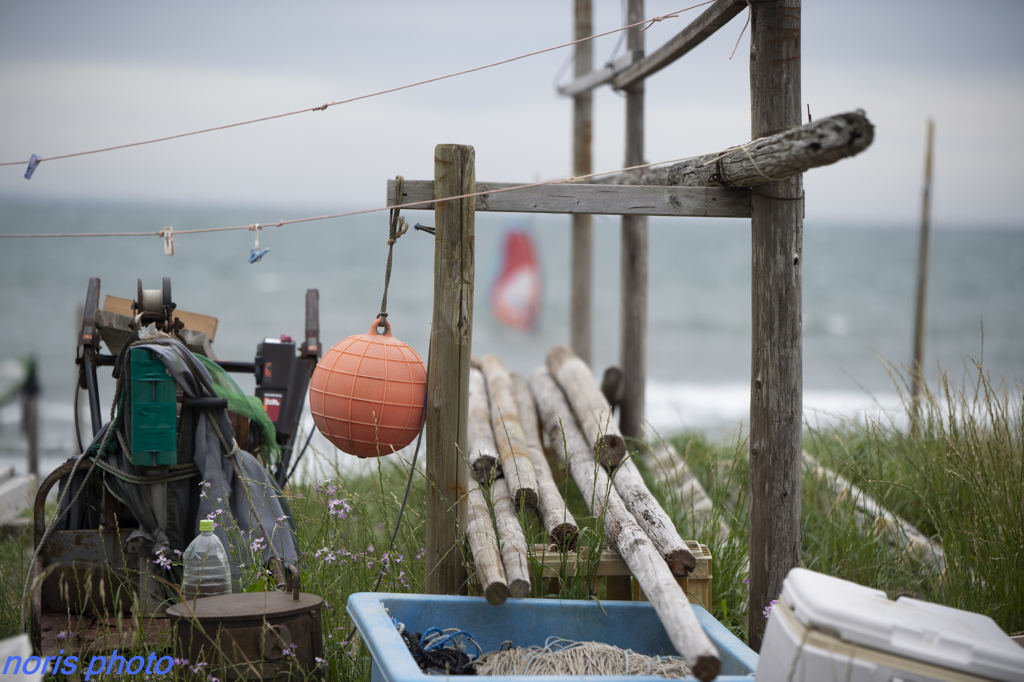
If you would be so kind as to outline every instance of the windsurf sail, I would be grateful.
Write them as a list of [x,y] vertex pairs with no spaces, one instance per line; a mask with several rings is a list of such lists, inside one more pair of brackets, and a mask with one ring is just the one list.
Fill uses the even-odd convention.
[[538,320],[543,298],[543,277],[535,246],[532,238],[524,229],[511,229],[506,232],[500,256],[500,272],[491,287],[489,299],[493,314],[497,319],[511,327],[526,331],[534,329]]

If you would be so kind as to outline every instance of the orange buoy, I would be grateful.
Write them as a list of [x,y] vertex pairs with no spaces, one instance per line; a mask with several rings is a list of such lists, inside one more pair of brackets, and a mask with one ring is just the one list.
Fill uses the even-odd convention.
[[426,369],[421,357],[407,344],[393,337],[389,322],[377,318],[367,333],[351,336],[339,342],[325,354],[318,364],[311,379],[309,392],[310,410],[317,428],[327,439],[344,452],[363,458],[390,454],[410,444],[419,432],[425,405]]

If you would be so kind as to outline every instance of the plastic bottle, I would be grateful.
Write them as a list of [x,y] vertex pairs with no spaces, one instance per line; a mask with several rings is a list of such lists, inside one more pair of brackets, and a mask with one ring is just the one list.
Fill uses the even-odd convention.
[[187,548],[183,556],[184,572],[182,591],[184,599],[190,600],[198,598],[232,593],[231,571],[226,552],[219,538],[213,534],[214,521],[205,519],[199,521],[200,533]]

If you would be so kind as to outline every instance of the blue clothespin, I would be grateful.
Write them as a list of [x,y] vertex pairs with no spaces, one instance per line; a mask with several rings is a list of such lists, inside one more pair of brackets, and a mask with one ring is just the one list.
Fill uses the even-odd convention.
[[42,160],[42,158],[32,153],[27,168],[24,175],[25,179],[27,180],[31,179],[32,176],[39,164]]
[[248,229],[256,232],[255,245],[249,254],[248,261],[251,264],[259,262],[270,250],[270,247],[262,250],[259,247],[259,232],[261,227],[258,223],[249,226]]

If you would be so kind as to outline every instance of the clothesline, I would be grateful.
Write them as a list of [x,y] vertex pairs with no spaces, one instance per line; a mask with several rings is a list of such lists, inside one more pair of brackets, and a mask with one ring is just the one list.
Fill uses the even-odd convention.
[[417,82],[337,101],[332,101],[316,106],[254,119],[179,134],[85,151],[43,157],[34,155],[28,160],[0,162],[0,166],[19,166],[32,164],[31,169],[44,162],[102,153],[177,139],[288,117],[304,113],[321,112],[329,108],[400,91],[488,69],[585,42],[640,26],[644,26],[644,30],[663,20],[673,18],[686,11],[708,4],[716,0],[707,0],[693,6],[631,24],[602,33],[484,65],[463,70]]

